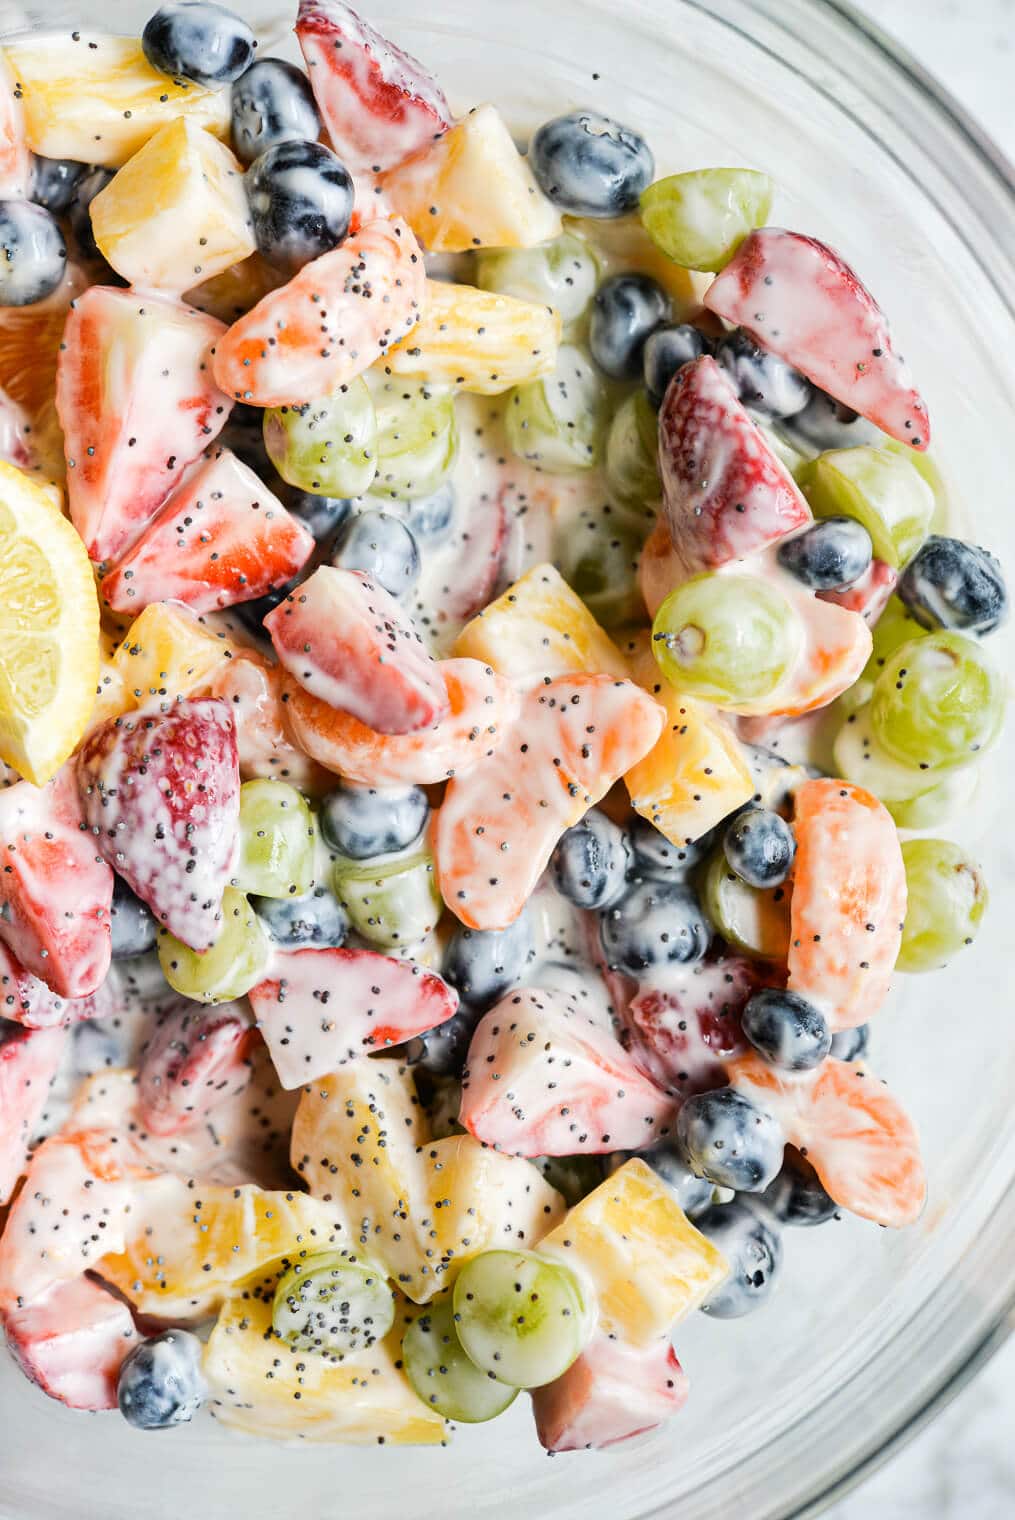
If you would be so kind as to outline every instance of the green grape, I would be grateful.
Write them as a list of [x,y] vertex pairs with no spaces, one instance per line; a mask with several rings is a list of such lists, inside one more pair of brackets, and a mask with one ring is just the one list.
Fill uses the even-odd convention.
[[598,1186],[603,1180],[603,1165],[601,1156],[584,1154],[571,1156],[548,1156],[533,1158],[533,1164],[539,1168],[547,1182],[563,1196],[569,1207],[573,1207]]
[[905,459],[917,470],[931,490],[934,497],[934,509],[928,531],[944,535],[948,533],[951,520],[951,495],[932,450],[916,452],[909,445],[894,439],[886,439],[879,447],[884,451],[895,454]]
[[886,801],[886,805],[898,827],[915,831],[938,827],[946,822],[972,801],[978,785],[977,767],[965,767],[948,773],[938,784],[908,800]]
[[266,450],[281,478],[299,489],[327,496],[355,498],[366,493],[377,474],[377,421],[371,393],[362,378],[356,378],[332,395],[309,402],[267,409],[264,414],[263,433]]
[[548,473],[571,473],[590,468],[596,463],[604,422],[606,395],[605,389],[591,361],[575,346],[561,345],[554,375],[518,386],[508,396],[505,412],[505,427],[509,446],[515,454]]
[[790,935],[790,893],[783,887],[767,890],[760,890],[746,883],[731,870],[720,845],[710,858],[702,879],[702,902],[706,912],[720,934],[731,946],[756,959],[785,962],[788,954]]
[[264,977],[270,955],[270,944],[259,919],[243,894],[234,888],[226,887],[222,903],[222,926],[218,939],[210,949],[200,954],[186,946],[167,930],[160,928],[158,936],[158,957],[165,978],[174,989],[183,996],[199,1002],[216,1003],[234,1000],[243,996]]
[[650,522],[655,519],[661,489],[658,462],[658,425],[657,416],[644,390],[639,389],[628,396],[614,415],[607,438],[605,450],[605,472],[612,499],[619,506],[633,511]]
[[609,629],[644,618],[644,604],[638,584],[638,565],[645,534],[635,527],[616,518],[607,510],[607,514],[583,515],[583,520],[565,544],[562,567],[567,580],[599,622]]
[[432,859],[429,854],[416,852],[410,855],[359,861],[338,857],[334,866],[334,889],[355,930],[374,945],[387,949],[415,944],[434,928],[441,915],[443,905],[436,883]]
[[795,480],[805,479],[805,473],[812,457],[800,452],[777,427],[766,423],[755,416],[751,418],[774,452]]
[[836,774],[872,793],[888,806],[911,803],[935,787],[934,778],[910,764],[898,761],[880,744],[873,731],[869,701],[848,716],[836,735],[833,748],[833,756]]
[[458,452],[458,425],[453,393],[389,381],[377,385],[373,396],[377,421],[378,474],[373,486],[374,494],[397,499],[410,500],[431,495],[442,485],[454,466]]
[[1003,681],[979,643],[957,632],[937,631],[902,645],[887,661],[875,684],[870,708],[873,735],[894,758],[928,773],[966,764],[993,744],[1000,732],[1005,702]]
[[934,492],[913,463],[912,450],[903,455],[880,447],[864,446],[824,452],[801,471],[801,485],[816,518],[845,515],[860,521],[870,534],[875,555],[896,569],[906,564],[927,536],[935,510]]
[[296,1350],[346,1355],[370,1347],[390,1330],[395,1318],[395,1295],[383,1272],[345,1250],[310,1254],[290,1266],[278,1282],[273,1301],[272,1322],[275,1332]]
[[653,242],[676,264],[694,270],[719,271],[727,264],[750,231],[767,223],[774,187],[772,180],[761,172],[740,168],[712,168],[672,175],[649,186],[641,195],[641,220]]
[[593,1314],[580,1279],[570,1268],[530,1252],[494,1250],[475,1256],[462,1267],[454,1287],[453,1304],[459,1341],[475,1367],[516,1388],[539,1387],[562,1375],[582,1351],[593,1326]]
[[908,972],[922,972],[940,968],[977,936],[988,901],[988,893],[980,868],[955,844],[940,839],[918,839],[905,842],[902,847],[906,876],[908,902],[897,969]]
[[872,653],[860,680],[873,682],[895,651],[910,640],[925,636],[927,632],[913,617],[906,606],[897,596],[893,595],[872,630],[873,642]]
[[463,1423],[481,1423],[497,1417],[515,1400],[519,1390],[500,1381],[478,1368],[463,1350],[457,1333],[451,1292],[434,1299],[410,1324],[402,1340],[402,1359],[409,1382],[420,1400],[444,1417]]
[[243,783],[240,794],[240,858],[235,883],[242,891],[272,898],[297,897],[309,892],[314,883],[314,863],[316,828],[313,814],[301,793],[288,783],[270,779],[256,779]]
[[480,251],[476,257],[476,283],[480,288],[556,309],[565,324],[576,321],[588,307],[599,280],[599,264],[591,244],[573,232],[566,231],[552,241],[532,248]]
[[703,573],[677,587],[663,602],[653,624],[653,651],[665,677],[679,691],[733,709],[769,695],[779,686],[797,659],[802,641],[800,618],[777,588],[753,576]]

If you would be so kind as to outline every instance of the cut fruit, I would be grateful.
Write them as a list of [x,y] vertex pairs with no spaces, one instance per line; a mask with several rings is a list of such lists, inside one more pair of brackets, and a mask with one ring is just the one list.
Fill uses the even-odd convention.
[[412,334],[388,352],[385,361],[386,373],[435,385],[451,385],[475,394],[493,395],[554,372],[561,330],[560,316],[548,307],[463,285],[427,280],[421,319]]
[[[65,1029],[26,1029],[18,1030],[0,1045],[0,1192],[0,1204],[7,1203],[26,1165],[29,1145],[48,1096],[50,1087],[64,1053],[67,1037]],[[0,1006],[5,1017],[11,1016],[6,1005],[9,997],[8,978],[7,973],[3,977],[3,1002]]]
[[220,926],[211,947],[196,951],[165,928],[158,930],[158,955],[163,974],[170,986],[184,997],[196,1002],[214,1004],[229,1002],[244,996],[263,978],[271,959],[271,944],[261,918],[251,907],[246,897],[232,887],[226,887],[220,902],[214,902],[215,917]]
[[0,51],[0,200],[19,200],[28,198],[31,192],[33,173],[32,160],[25,137],[25,130],[21,91],[17,89],[8,58]]
[[443,910],[443,904],[435,884],[432,859],[425,849],[408,855],[402,854],[390,860],[336,860],[332,872],[334,891],[354,931],[370,944],[384,950],[397,950],[422,944],[435,928]]
[[[333,788],[334,779],[295,744],[289,725],[290,705],[283,692],[284,672],[254,651],[243,651],[217,667],[209,686],[211,693],[230,703],[235,716],[240,774],[243,780],[277,778],[288,782],[310,796],[316,796]],[[295,682],[291,682],[293,692],[302,692]]]
[[56,1288],[40,1302],[8,1311],[3,1317],[3,1330],[9,1350],[25,1375],[51,1397],[75,1410],[109,1410],[117,1408],[117,1380],[124,1357],[141,1339],[127,1306],[96,1282],[82,1276]]
[[29,436],[34,461],[49,481],[62,480],[65,468],[63,441],[54,401],[57,367],[70,302],[82,291],[85,282],[81,270],[69,262],[63,282],[49,297],[28,307],[0,307],[0,387],[11,402],[23,409],[31,428]]
[[225,636],[207,627],[185,606],[169,602],[157,601],[148,605],[133,622],[113,655],[112,667],[122,680],[123,711],[133,707],[157,706],[161,711],[168,711],[179,699],[210,686],[217,673],[236,662],[236,648]]
[[870,534],[875,555],[891,569],[899,569],[911,559],[929,531],[935,510],[934,494],[908,451],[867,446],[826,451],[805,468],[802,477],[803,489],[815,517],[824,518],[845,515],[858,520]]
[[463,1350],[456,1329],[451,1293],[433,1301],[426,1310],[412,1320],[402,1339],[402,1358],[409,1381],[421,1401],[442,1416],[463,1423],[482,1423],[499,1415],[514,1401],[519,1391],[479,1370]]
[[711,920],[728,944],[752,957],[785,965],[790,943],[790,898],[787,889],[759,890],[740,879],[730,867],[720,845],[710,860],[702,885],[702,903]]
[[533,1391],[533,1412],[540,1442],[549,1452],[602,1449],[653,1429],[680,1411],[688,1397],[688,1381],[669,1342],[664,1338],[643,1349],[629,1346],[614,1336],[598,1331],[580,1356],[560,1379]]
[[870,628],[875,626],[886,608],[898,582],[898,572],[883,560],[875,558],[863,576],[851,586],[842,591],[818,591],[817,599],[831,602],[849,611],[859,613]]
[[595,1303],[587,1294],[586,1283],[571,1268],[528,1252],[493,1250],[474,1257],[459,1274],[453,1294],[455,1329],[468,1357],[480,1370],[515,1387],[536,1388],[561,1376],[579,1355],[595,1327]]
[[668,258],[686,269],[717,271],[726,265],[749,232],[767,221],[774,189],[773,181],[764,173],[742,168],[710,168],[671,175],[650,185],[641,195],[641,219],[650,236]]
[[869,658],[872,646],[872,633],[862,615],[828,600],[822,600],[797,583],[784,579],[782,586],[787,600],[797,611],[803,634],[802,647],[794,666],[786,678],[769,698],[741,707],[739,711],[758,715],[771,714],[795,716],[824,707],[850,688],[861,674]]
[[251,1053],[258,1040],[247,1010],[238,1004],[207,1008],[183,1000],[163,1011],[143,1048],[137,1073],[137,1117],[150,1134],[170,1137],[208,1120],[218,1105],[246,1090],[252,1077]]
[[341,1357],[371,1348],[390,1331],[395,1317],[396,1298],[383,1273],[356,1253],[344,1250],[309,1254],[288,1268],[279,1280],[273,1299],[272,1327],[294,1350]]

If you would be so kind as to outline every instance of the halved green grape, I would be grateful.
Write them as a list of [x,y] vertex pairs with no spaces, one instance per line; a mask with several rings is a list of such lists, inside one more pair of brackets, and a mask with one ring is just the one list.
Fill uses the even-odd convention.
[[929,527],[929,532],[947,535],[952,518],[951,507],[951,493],[937,462],[933,448],[920,452],[915,451],[908,445],[896,439],[887,439],[879,446],[885,451],[899,455],[909,461],[922,477],[930,488],[934,497],[934,510]]
[[860,680],[873,682],[897,649],[912,639],[925,636],[929,632],[919,625],[901,599],[893,594],[872,630],[873,643],[871,656]]
[[596,463],[604,422],[606,394],[603,384],[591,361],[576,346],[565,344],[560,347],[555,374],[517,387],[508,396],[505,411],[505,426],[508,442],[513,452],[547,473],[570,473],[590,468]]
[[494,1250],[475,1256],[462,1267],[453,1290],[453,1305],[459,1340],[469,1359],[481,1370],[516,1388],[539,1387],[562,1375],[582,1351],[594,1327],[594,1313],[579,1277],[566,1266],[543,1259],[533,1252]]
[[272,1319],[273,1329],[296,1350],[346,1355],[370,1347],[390,1330],[395,1318],[395,1294],[383,1272],[346,1250],[311,1254],[290,1266],[279,1280],[273,1300]]
[[638,566],[645,533],[611,513],[583,514],[582,521],[574,527],[563,547],[562,566],[565,578],[601,624],[610,628],[644,618],[644,603],[638,584]]
[[888,660],[876,681],[870,705],[873,735],[894,758],[925,771],[938,771],[968,763],[991,746],[1000,732],[1004,708],[1004,683],[978,642],[955,632],[937,631],[902,645]]
[[960,769],[949,773],[936,785],[909,800],[887,801],[886,805],[899,829],[922,830],[939,827],[955,816],[972,801],[979,782],[976,766]]
[[378,473],[373,485],[374,495],[405,500],[412,500],[431,495],[442,485],[456,462],[459,439],[453,392],[389,381],[376,386],[373,395],[377,424]]
[[264,976],[270,956],[270,944],[259,919],[243,894],[234,888],[226,887],[222,903],[222,929],[214,945],[204,953],[195,952],[166,930],[160,928],[158,936],[158,957],[165,978],[173,988],[183,996],[200,1002],[215,1003],[234,1000],[245,995]]
[[761,172],[740,168],[712,168],[672,175],[650,185],[641,195],[641,219],[647,232],[660,249],[679,266],[696,270],[719,271],[728,263],[747,234],[767,222],[774,189],[773,180]]
[[310,402],[267,409],[263,418],[263,433],[266,450],[280,476],[296,488],[331,497],[359,497],[369,489],[377,472],[377,422],[373,400],[363,378],[356,378],[333,394]]
[[664,675],[678,691],[733,709],[769,695],[780,685],[798,657],[802,641],[800,618],[778,588],[754,576],[703,573],[677,587],[662,604],[653,623],[653,651]]
[[661,489],[658,462],[658,422],[656,413],[643,388],[628,395],[614,415],[607,438],[605,453],[605,474],[613,501],[622,507],[635,512],[650,522],[655,519]]
[[790,893],[782,886],[768,891],[754,888],[731,871],[721,845],[710,858],[702,879],[702,902],[706,912],[720,934],[732,946],[757,959],[785,962],[788,954],[790,935]]
[[936,786],[935,778],[913,765],[900,762],[884,749],[875,736],[871,722],[870,705],[868,701],[848,716],[836,735],[833,748],[835,774],[871,792],[888,806],[912,802]]
[[432,857],[426,852],[417,852],[406,856],[359,861],[338,857],[333,866],[334,891],[345,909],[354,929],[373,944],[386,949],[415,944],[434,928],[444,907],[436,884]]
[[565,324],[576,321],[589,305],[599,280],[599,262],[592,247],[585,239],[570,231],[566,231],[550,242],[526,249],[484,250],[476,254],[476,283],[480,288],[556,309]]
[[908,562],[928,534],[935,509],[934,493],[912,461],[912,450],[903,455],[880,447],[864,446],[827,451],[801,470],[801,486],[816,517],[849,516],[861,522],[871,536],[875,556],[897,569]]
[[988,903],[988,891],[980,868],[954,843],[938,839],[919,839],[905,842],[902,847],[906,876],[908,901],[897,968],[910,973],[939,969],[976,938]]
[[433,1300],[409,1325],[402,1340],[402,1359],[408,1380],[419,1398],[444,1417],[463,1423],[481,1423],[494,1418],[508,1408],[520,1390],[504,1383],[477,1367],[462,1348],[456,1328],[451,1291]]
[[316,830],[314,816],[302,794],[290,784],[271,779],[255,779],[243,783],[240,794],[240,857],[235,883],[242,891],[270,898],[297,897],[309,892],[314,882],[314,861]]

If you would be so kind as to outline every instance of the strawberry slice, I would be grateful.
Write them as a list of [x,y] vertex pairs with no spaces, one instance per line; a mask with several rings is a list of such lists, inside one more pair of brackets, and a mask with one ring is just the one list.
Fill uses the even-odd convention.
[[184,471],[216,437],[228,418],[232,403],[217,389],[211,369],[210,349],[225,331],[224,324],[173,299],[94,285],[74,301],[67,319],[57,370],[56,405],[65,440],[69,513],[94,562],[110,561],[130,546],[179,481]]
[[415,963],[364,950],[335,949],[293,951],[280,958],[275,973],[251,989],[248,996],[283,1087],[290,1090],[353,1061],[426,1032],[450,1019],[458,1008],[458,994],[436,974]]
[[522,1156],[592,1154],[647,1147],[670,1133],[679,1103],[658,1088],[639,1070],[612,1030],[587,1012],[575,998],[560,992],[524,987],[508,994],[480,1020],[473,1035],[462,1079],[461,1124],[482,1143]]
[[137,1103],[139,1119],[152,1134],[159,1136],[175,1135],[208,1117],[220,1103],[244,1091],[253,1076],[250,1054],[258,1040],[248,1012],[238,1003],[204,1006],[186,1000],[177,1003],[163,1013],[150,1040],[146,1043],[139,1062]]
[[117,1384],[121,1363],[140,1338],[127,1305],[100,1284],[82,1275],[52,1289],[45,1297],[22,1308],[9,1309],[3,1316],[3,1327],[9,1349],[25,1375],[51,1397],[76,1410],[108,1410],[117,1408]]
[[682,1409],[689,1392],[688,1380],[669,1341],[664,1338],[644,1347],[632,1346],[599,1330],[567,1372],[552,1382],[532,1390],[532,1403],[538,1437],[543,1447],[550,1452],[602,1449],[657,1427]]
[[112,1014],[115,1010],[115,1002],[108,977],[95,992],[84,997],[68,999],[59,996],[18,962],[6,946],[0,944],[0,1017],[11,1020],[29,1029],[50,1029]]
[[217,450],[180,484],[134,545],[102,581],[101,590],[109,606],[120,612],[136,612],[155,601],[171,599],[183,602],[195,612],[205,613],[255,599],[291,581],[314,551],[315,540],[303,524],[295,518],[249,468],[228,449]]
[[687,1096],[724,1085],[724,1063],[748,1052],[751,1048],[740,1030],[740,1014],[754,990],[763,983],[758,964],[743,957],[730,956],[718,961],[706,961],[670,970],[664,987],[644,986],[629,1003],[625,1019],[637,1038],[631,1053],[644,1064],[654,1080]]
[[758,343],[794,366],[819,387],[893,437],[921,452],[930,444],[930,427],[926,404],[914,386],[906,364],[893,349],[889,324],[875,301],[840,255],[817,239],[770,226],[752,232],[706,292],[704,306],[731,323],[746,328]]
[[335,149],[350,170],[378,172],[398,164],[451,125],[452,115],[442,90],[423,65],[374,30],[343,0],[301,0],[295,30],[306,62],[314,95]]
[[[230,703],[235,722],[240,773],[242,780],[261,778],[284,780],[312,796],[334,788],[334,779],[294,743],[287,720],[290,705],[283,692],[284,672],[255,651],[247,650],[222,663],[211,684],[210,693]],[[293,691],[302,692],[293,682]],[[333,709],[325,708],[333,716]]]
[[675,553],[688,574],[709,570],[756,552],[812,520],[810,510],[801,492],[742,405],[727,373],[706,354],[679,370],[667,389],[659,415],[659,457],[663,495],[663,514]]
[[18,1029],[0,1044],[0,1203],[7,1203],[26,1164],[29,1143],[42,1111],[65,1048],[66,1030],[59,1028],[32,1030]]
[[884,611],[898,581],[898,572],[882,560],[874,558],[862,578],[843,591],[817,591],[817,598],[837,605],[849,611],[859,614],[868,626],[873,627]]
[[267,616],[265,622],[280,662],[306,691],[332,707],[351,714],[372,729],[385,734],[406,734],[436,724],[449,713],[448,696],[438,666],[426,650],[410,618],[391,594],[362,573],[323,566]]
[[23,200],[31,196],[33,172],[32,156],[26,140],[22,101],[23,91],[14,77],[6,57],[0,57],[0,200]]
[[216,381],[230,397],[262,407],[303,403],[330,394],[368,368],[389,347],[405,337],[419,321],[426,277],[421,249],[404,220],[374,218],[335,249],[306,264],[285,286],[268,294],[232,326],[217,345],[213,364]]
[[470,503],[466,520],[456,531],[446,559],[442,559],[443,580],[436,592],[439,622],[462,622],[471,618],[488,605],[502,582],[502,574],[510,545],[513,521],[508,509],[508,499],[514,497],[515,489],[510,483],[495,495],[481,493]]
[[650,750],[660,735],[665,715],[660,705],[632,682],[599,673],[560,677],[522,695],[519,717],[492,757],[472,772],[451,779],[431,834],[438,882],[445,903],[465,925],[475,928],[505,928],[517,918],[547,865],[558,838],[607,792],[614,782]]
[[227,703],[206,697],[199,700],[181,700],[169,713],[136,713],[105,721],[88,736],[78,756],[78,782],[84,817],[100,852],[172,933],[194,950],[205,951],[215,942],[219,929],[222,895],[232,872],[238,844],[240,784],[234,718]]

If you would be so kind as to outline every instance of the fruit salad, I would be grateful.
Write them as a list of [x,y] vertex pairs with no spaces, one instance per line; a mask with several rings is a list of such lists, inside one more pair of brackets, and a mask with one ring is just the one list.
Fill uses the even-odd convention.
[[678,1361],[683,1321],[764,1311],[794,1231],[855,1215],[886,1228],[913,1226],[928,1191],[914,1122],[877,1073],[877,1029],[896,977],[936,970],[974,940],[988,901],[978,864],[938,832],[968,801],[1003,718],[1003,680],[989,650],[1008,598],[992,553],[952,534],[926,406],[874,297],[838,251],[784,220],[763,167],[660,165],[638,127],[578,108],[537,124],[505,120],[495,102],[448,100],[433,75],[340,0],[300,0],[289,56],[266,57],[244,19],[207,0],[169,0],[136,38],[71,31],[5,42],[0,137],[0,846],[0,1318],[10,1353],[37,1388],[73,1409],[114,1411],[142,1431],[208,1418],[268,1440],[436,1444],[531,1395],[534,1435],[551,1452],[609,1447],[677,1416],[695,1379]]

